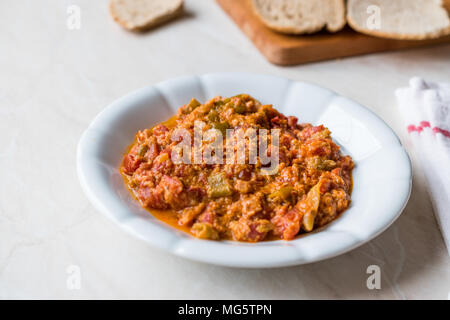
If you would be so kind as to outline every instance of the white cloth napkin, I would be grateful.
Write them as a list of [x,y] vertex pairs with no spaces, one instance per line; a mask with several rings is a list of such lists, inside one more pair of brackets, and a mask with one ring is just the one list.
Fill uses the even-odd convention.
[[401,88],[396,91],[397,100],[413,145],[414,150],[421,162],[421,167],[424,172],[437,221],[440,227],[450,255],[450,83],[435,83],[426,81],[420,78],[412,78],[408,88]]

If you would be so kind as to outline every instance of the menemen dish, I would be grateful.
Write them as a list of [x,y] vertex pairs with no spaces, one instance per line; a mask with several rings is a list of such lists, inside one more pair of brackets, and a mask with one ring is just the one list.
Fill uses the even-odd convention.
[[342,155],[339,146],[333,142],[330,131],[322,125],[299,124],[296,117],[283,115],[270,105],[263,105],[249,95],[244,94],[228,98],[217,97],[203,104],[194,99],[179,109],[176,116],[163,123],[137,133],[134,141],[125,155],[120,170],[129,189],[141,204],[159,219],[198,238],[213,240],[230,240],[252,242],[280,239],[291,240],[301,233],[310,232],[331,222],[349,207],[351,199],[353,162],[350,156]]

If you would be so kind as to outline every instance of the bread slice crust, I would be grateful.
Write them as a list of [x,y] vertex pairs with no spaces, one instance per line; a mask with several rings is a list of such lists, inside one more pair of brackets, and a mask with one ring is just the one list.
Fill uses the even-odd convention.
[[[253,11],[266,26],[275,31],[287,34],[309,34],[317,32],[325,28],[330,32],[336,32],[341,30],[346,25],[345,8],[345,0],[248,0],[252,2]],[[269,12],[273,8],[273,12]]]
[[127,30],[138,32],[143,32],[162,24],[180,15],[183,11],[184,0],[110,0],[109,7],[110,13],[114,20]]

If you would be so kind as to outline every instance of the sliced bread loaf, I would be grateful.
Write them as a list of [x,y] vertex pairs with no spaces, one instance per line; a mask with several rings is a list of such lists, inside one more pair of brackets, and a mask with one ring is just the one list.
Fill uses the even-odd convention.
[[326,27],[327,31],[334,32],[341,30],[346,25],[345,12],[345,4],[344,0],[252,0],[254,10],[265,25],[274,30],[282,33],[297,34],[314,33]]
[[347,19],[350,26],[357,31],[375,36],[398,39],[420,40],[430,38],[436,38],[450,33],[450,20],[449,15],[443,6],[442,0],[348,0],[347,13]]
[[183,0],[110,0],[110,12],[115,21],[125,28],[132,31],[144,31],[169,20],[176,16],[182,11],[183,5]]

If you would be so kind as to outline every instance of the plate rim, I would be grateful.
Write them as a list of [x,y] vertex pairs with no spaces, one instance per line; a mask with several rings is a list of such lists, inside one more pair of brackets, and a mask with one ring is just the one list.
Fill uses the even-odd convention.
[[[231,267],[252,268],[267,268],[291,266],[316,262],[335,257],[350,251],[374,239],[392,225],[402,213],[407,204],[411,194],[412,184],[412,169],[410,157],[393,129],[381,118],[375,112],[364,106],[331,90],[310,82],[293,80],[283,77],[264,74],[241,72],[223,72],[219,73],[208,73],[200,75],[187,75],[166,80],[133,91],[115,100],[106,106],[90,123],[81,136],[77,146],[77,174],[83,191],[93,206],[104,215],[111,219],[123,229],[134,236],[157,248],[188,259],[206,263]],[[300,239],[287,242],[281,240],[270,242],[278,248],[292,248],[284,251],[294,255],[291,259],[263,259],[259,258],[251,261],[237,258],[226,261],[206,255],[211,246],[217,248],[233,247],[235,252],[240,251],[235,248],[245,248],[243,252],[249,251],[247,247],[251,246],[254,254],[257,247],[267,252],[267,247],[256,244],[245,244],[226,241],[218,241],[199,240],[189,236],[180,236],[179,232],[171,232],[174,243],[163,243],[159,241],[151,240],[151,237],[145,237],[136,232],[134,224],[124,224],[104,204],[96,189],[94,190],[86,174],[85,160],[83,155],[90,144],[89,140],[94,131],[98,134],[96,127],[114,108],[131,108],[121,106],[134,97],[145,94],[149,90],[165,85],[170,87],[170,83],[176,81],[200,81],[209,77],[236,77],[244,79],[251,77],[262,77],[276,81],[286,81],[290,85],[298,83],[310,86],[329,93],[334,99],[338,98],[363,110],[380,123],[383,130],[387,130],[395,140],[401,151],[406,156],[409,174],[407,180],[406,193],[401,201],[400,209],[392,213],[388,223],[384,224],[377,232],[373,232],[367,237],[363,239],[355,238],[352,243],[339,250],[332,250],[326,254],[319,255],[312,258],[301,256],[300,251],[291,243]],[[224,250],[229,254],[228,250]]]

